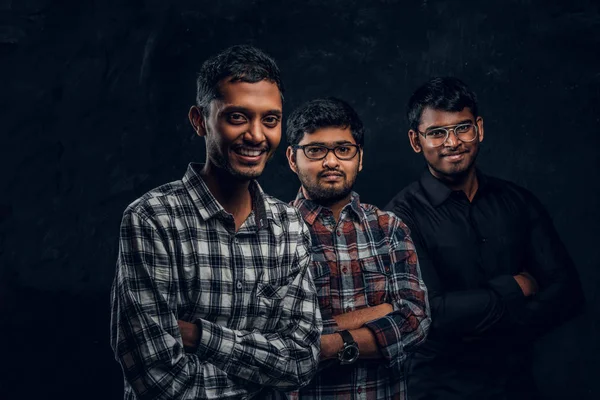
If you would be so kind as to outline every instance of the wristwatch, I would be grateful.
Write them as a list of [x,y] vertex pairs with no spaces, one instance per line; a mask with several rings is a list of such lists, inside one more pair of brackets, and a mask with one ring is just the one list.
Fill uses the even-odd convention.
[[343,347],[338,353],[338,358],[341,365],[345,365],[354,363],[359,357],[359,349],[357,344],[348,330],[344,330],[342,331],[337,331],[338,334],[340,334],[344,342]]

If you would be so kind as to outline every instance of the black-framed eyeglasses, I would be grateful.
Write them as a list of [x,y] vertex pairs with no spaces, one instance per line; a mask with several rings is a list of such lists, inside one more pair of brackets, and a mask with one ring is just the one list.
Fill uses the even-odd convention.
[[458,139],[463,142],[473,142],[477,137],[478,133],[478,129],[477,125],[471,122],[436,128],[424,132],[416,131],[421,135],[422,135],[430,146],[434,147],[438,147],[444,144],[448,138],[450,131],[453,131]]
[[313,160],[319,160],[323,159],[332,151],[337,158],[341,160],[349,160],[355,157],[361,146],[354,144],[343,144],[332,147],[325,146],[325,145],[312,144],[310,145],[297,145],[291,146],[295,149],[302,149],[307,158]]

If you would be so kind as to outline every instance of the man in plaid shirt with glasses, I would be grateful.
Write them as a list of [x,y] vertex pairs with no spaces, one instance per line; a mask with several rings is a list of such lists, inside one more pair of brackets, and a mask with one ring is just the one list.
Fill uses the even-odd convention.
[[312,238],[312,254],[311,271],[316,285],[323,324],[320,371],[309,385],[291,394],[292,398],[327,400],[344,399],[406,399],[403,368],[406,358],[426,337],[430,323],[429,308],[426,289],[421,277],[417,256],[407,228],[401,220],[390,213],[360,202],[358,194],[351,190],[358,173],[362,169],[364,128],[356,112],[346,103],[337,98],[312,100],[293,112],[288,121],[287,134],[289,145],[287,155],[290,167],[299,177],[301,188],[293,205],[299,209],[311,232]]
[[112,292],[111,344],[125,376],[125,399],[165,399],[264,398],[301,387],[308,383],[316,371],[319,353],[321,322],[314,285],[309,274],[310,233],[297,210],[265,194],[255,180],[281,141],[282,85],[278,68],[272,59],[259,50],[249,46],[235,46],[204,62],[198,78],[197,104],[189,110],[189,119],[198,135],[206,139],[206,164],[191,163],[182,180],[169,183],[151,191],[127,207],[121,224],[119,254]]

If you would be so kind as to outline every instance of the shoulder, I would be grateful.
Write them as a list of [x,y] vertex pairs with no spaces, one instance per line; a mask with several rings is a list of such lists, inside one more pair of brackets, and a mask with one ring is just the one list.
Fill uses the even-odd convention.
[[411,233],[407,226],[397,214],[391,211],[382,210],[375,206],[370,204],[361,203],[361,208],[365,215],[366,221],[374,221],[376,220],[380,228],[386,232],[388,236],[397,236],[395,235],[407,236]]
[[535,218],[540,215],[546,215],[547,213],[546,209],[537,196],[530,190],[513,182],[499,178],[487,176],[489,186],[492,193],[502,199],[503,203],[511,206],[516,210],[524,211],[526,210],[530,216]]
[[124,212],[124,216],[133,215],[145,219],[152,219],[166,214],[171,215],[175,213],[176,209],[184,207],[186,202],[191,202],[189,195],[181,180],[177,180],[162,185],[147,192],[127,206]]
[[390,211],[402,219],[411,219],[413,212],[416,207],[427,203],[428,201],[421,185],[419,181],[414,181],[397,193],[392,199],[384,208],[386,211]]
[[274,221],[285,227],[289,227],[291,229],[295,227],[299,229],[305,226],[304,222],[298,209],[290,204],[286,203],[281,200],[263,192],[263,199],[271,214]]
[[538,198],[528,189],[513,182],[493,176],[486,176],[487,183],[492,191],[497,194],[509,198],[514,200],[512,201],[522,202],[528,205],[536,205],[540,204]]

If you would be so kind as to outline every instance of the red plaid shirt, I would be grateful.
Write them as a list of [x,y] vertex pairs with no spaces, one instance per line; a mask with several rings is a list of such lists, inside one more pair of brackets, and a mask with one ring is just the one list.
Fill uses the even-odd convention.
[[384,303],[391,303],[395,310],[385,317],[372,321],[365,325],[374,333],[383,358],[374,360],[360,359],[354,364],[342,366],[336,361],[328,361],[321,364],[320,371],[308,386],[301,389],[299,395],[301,399],[373,399],[406,399],[403,365],[407,354],[425,339],[430,323],[430,315],[426,289],[421,276],[416,252],[407,227],[401,220],[391,213],[380,210],[374,206],[360,203],[358,194],[353,192],[350,203],[344,207],[336,224],[331,210],[306,199],[301,190],[292,205],[298,208],[309,228],[312,238],[312,259],[311,270],[317,291],[324,326],[323,334],[333,334],[338,328],[333,316]]

